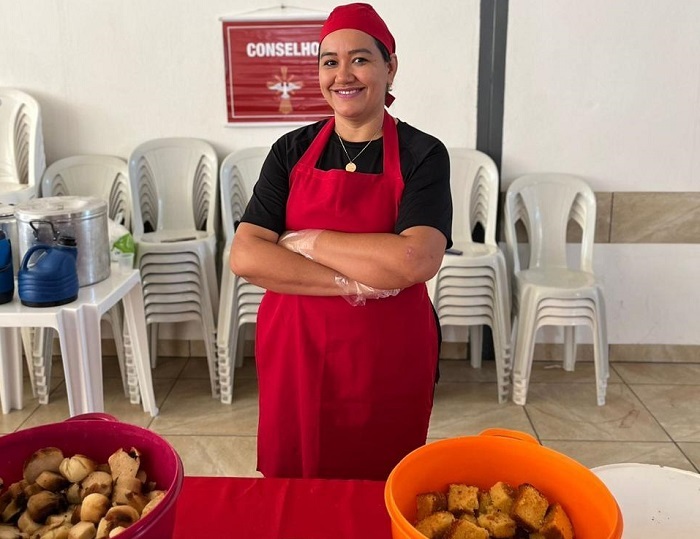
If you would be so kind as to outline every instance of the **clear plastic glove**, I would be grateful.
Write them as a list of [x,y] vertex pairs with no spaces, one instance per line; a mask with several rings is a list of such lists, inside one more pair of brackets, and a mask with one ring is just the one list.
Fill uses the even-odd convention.
[[293,252],[300,254],[308,259],[313,260],[313,256],[314,246],[317,238],[323,230],[315,229],[304,229],[306,230],[294,231],[288,231],[282,234],[278,240],[278,244]]
[[379,299],[396,296],[402,289],[377,289],[340,275],[335,276],[335,282],[343,291],[342,296],[351,306],[361,306],[365,305],[367,299]]

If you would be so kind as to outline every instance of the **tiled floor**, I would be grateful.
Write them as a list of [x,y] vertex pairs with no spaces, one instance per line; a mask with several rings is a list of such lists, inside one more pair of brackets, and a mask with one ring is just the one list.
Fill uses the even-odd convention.
[[[535,362],[526,407],[497,403],[494,365],[487,361],[482,369],[472,369],[466,361],[443,360],[429,434],[430,440],[460,435],[474,435],[491,426],[519,430],[535,435],[542,444],[562,452],[590,467],[617,462],[655,463],[698,472],[700,468],[700,364],[658,363],[612,363],[606,406],[596,406],[593,363],[578,362],[574,373],[564,372],[557,363]],[[154,372],[155,393],[161,413],[154,419],[124,398],[116,358],[105,358],[104,365],[106,411],[123,421],[149,428],[167,438],[181,455],[188,475],[258,476],[255,465],[257,414],[257,386],[253,360],[249,358],[236,374],[233,405],[226,405],[211,397],[206,362],[203,358],[161,358]],[[68,418],[68,409],[60,361],[56,359],[49,405],[40,405],[31,395],[29,381],[25,379],[25,405],[23,410],[0,416],[0,434]]]

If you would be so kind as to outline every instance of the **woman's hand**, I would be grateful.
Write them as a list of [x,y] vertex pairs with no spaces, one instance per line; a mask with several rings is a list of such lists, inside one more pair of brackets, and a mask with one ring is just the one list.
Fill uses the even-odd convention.
[[316,240],[323,230],[315,229],[305,229],[307,230],[293,231],[288,231],[282,234],[278,240],[278,244],[293,252],[300,254],[307,258],[307,259],[314,260],[313,252]]
[[361,306],[365,305],[367,299],[379,299],[396,296],[402,289],[390,289],[392,290],[377,289],[350,279],[344,276],[339,275],[335,277],[336,284],[342,289],[342,296],[351,306]]

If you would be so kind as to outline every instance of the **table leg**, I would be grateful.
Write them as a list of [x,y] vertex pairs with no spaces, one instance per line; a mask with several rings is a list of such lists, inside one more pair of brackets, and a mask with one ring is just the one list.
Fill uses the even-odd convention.
[[3,414],[7,414],[13,409],[21,410],[23,406],[22,357],[22,345],[21,334],[19,328],[0,328],[0,402]]
[[131,343],[132,355],[137,373],[141,392],[141,398],[144,411],[149,412],[151,416],[159,415],[154,395],[145,316],[145,311],[141,284],[137,283],[122,299],[124,306],[124,315]]
[[84,305],[76,309],[65,309],[58,315],[59,333],[70,416],[86,413],[104,411],[101,346],[100,316],[97,307]]

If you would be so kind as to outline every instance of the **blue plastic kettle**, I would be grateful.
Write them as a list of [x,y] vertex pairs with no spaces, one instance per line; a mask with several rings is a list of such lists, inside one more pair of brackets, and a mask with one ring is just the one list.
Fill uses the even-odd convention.
[[48,307],[62,305],[73,301],[78,298],[79,286],[77,267],[77,248],[75,238],[65,236],[58,238],[56,245],[38,244],[31,247],[25,253],[18,274],[18,292],[22,305],[34,307]]
[[0,304],[11,302],[14,295],[14,275],[12,257],[12,249],[10,240],[6,236],[4,231],[0,230]]

